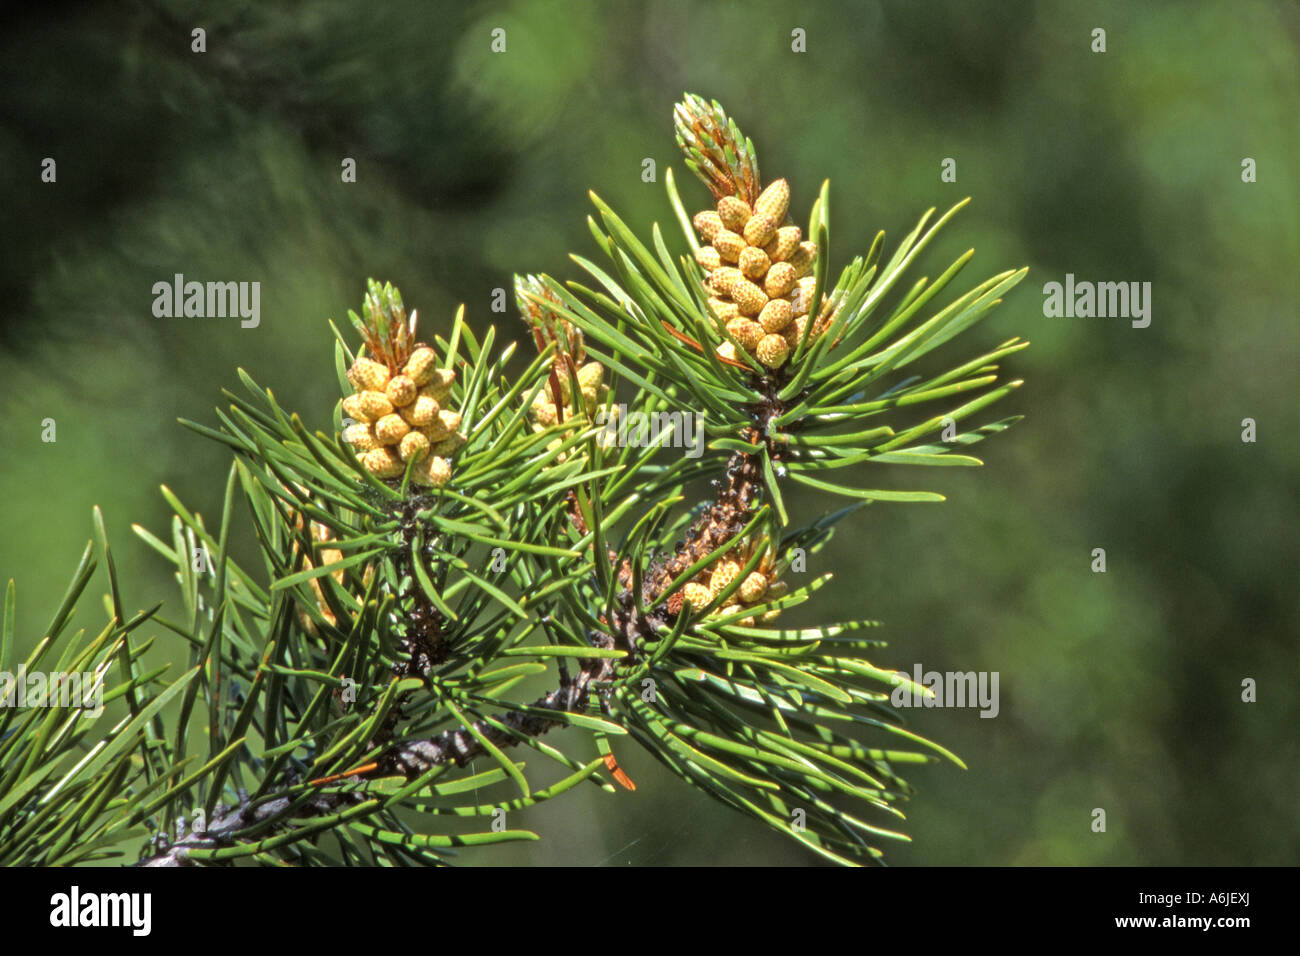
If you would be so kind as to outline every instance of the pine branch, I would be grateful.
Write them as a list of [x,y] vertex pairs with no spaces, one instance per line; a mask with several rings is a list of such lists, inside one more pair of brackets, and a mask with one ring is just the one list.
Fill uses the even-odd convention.
[[255,804],[245,792],[241,792],[237,803],[229,808],[219,805],[213,818],[202,832],[192,832],[166,845],[157,853],[134,864],[143,868],[172,868],[192,865],[195,854],[236,846],[238,834],[253,829],[260,829],[269,834],[282,833],[288,827],[266,828],[291,811],[295,820],[304,820],[336,812],[342,806],[362,802],[361,794],[333,792],[320,794],[302,803],[287,795]]
[[[880,841],[906,837],[861,815],[898,819],[911,789],[896,768],[955,755],[903,727],[887,701],[905,675],[875,664],[868,620],[783,629],[773,623],[789,609],[814,602],[831,574],[791,581],[795,554],[815,558],[840,523],[869,501],[941,501],[934,492],[873,489],[828,477],[884,465],[979,465],[965,450],[1015,421],[966,422],[1020,384],[997,384],[997,362],[1027,345],[1016,338],[934,375],[894,375],[980,321],[1025,274],[1004,271],[928,313],[971,256],[895,295],[903,274],[963,203],[930,224],[933,209],[885,262],[882,235],[831,281],[827,186],[821,187],[805,231],[789,222],[791,186],[783,179],[761,186],[755,149],[718,105],[689,94],[673,113],[679,145],[716,204],[690,218],[669,172],[667,195],[690,255],[673,256],[657,226],[647,246],[595,195],[605,267],[576,256],[595,287],[533,275],[516,279],[516,297],[538,353],[521,374],[509,374],[514,346],[496,349],[494,328],[480,338],[458,312],[448,336],[422,342],[396,288],[370,281],[360,315],[349,313],[361,347],[335,329],[335,367],[342,396],[325,431],[313,431],[245,373],[215,427],[186,423],[235,455],[216,528],[164,488],[174,514],[169,534],[136,533],[176,571],[180,612],[126,614],[101,517],[67,595],[26,666],[35,667],[65,633],[73,610],[98,565],[108,570],[110,622],[97,636],[70,639],[63,660],[121,678],[111,694],[127,712],[95,741],[55,715],[0,710],[0,862],[65,864],[105,859],[122,840],[142,840],[141,866],[222,865],[234,862],[444,864],[453,848],[537,837],[525,830],[413,834],[408,813],[463,818],[523,810],[586,782],[635,789],[615,760],[610,739],[634,741],[690,785],[838,863],[881,860]],[[610,440],[628,409],[653,417],[701,413],[708,427],[698,455],[673,455],[659,443]],[[155,625],[189,654],[179,678],[142,670],[136,630]],[[852,500],[852,506],[800,523],[785,500],[791,482]],[[564,779],[538,790],[508,750],[524,745],[564,770]],[[0,670],[11,665],[14,614],[11,584],[0,634]],[[242,567],[232,555],[237,533],[258,541],[260,567]],[[542,676],[553,689],[526,702],[513,695],[521,680]],[[187,753],[194,725],[208,727],[208,753]],[[558,746],[541,738],[560,725],[581,729]],[[939,402],[945,411],[903,421],[915,405]],[[687,491],[711,478],[713,493],[688,506]],[[492,804],[462,802],[481,789]]]
[[[1006,428],[1007,420],[953,435],[951,426],[1010,392],[1016,381],[902,430],[864,422],[886,410],[965,394],[994,383],[995,360],[1025,346],[1016,340],[927,381],[916,377],[872,396],[867,390],[886,373],[900,369],[982,318],[1024,274],[1023,270],[995,276],[908,332],[906,325],[965,266],[969,253],[928,286],[923,280],[877,325],[868,321],[910,263],[955,210],[925,232],[928,215],[885,265],[880,264],[883,237],[830,282],[826,186],[813,207],[805,243],[797,226],[785,226],[790,190],[783,179],[760,191],[752,146],[718,108],[689,95],[675,115],[687,164],[712,191],[718,208],[688,218],[669,175],[669,197],[695,259],[673,261],[656,227],[653,252],[596,196],[605,232],[596,236],[610,258],[610,273],[577,256],[600,289],[547,282],[554,313],[581,329],[589,353],[616,369],[651,407],[696,401],[708,412],[714,465],[652,464],[653,452],[617,454],[621,477],[593,491],[605,514],[619,513],[650,485],[667,498],[713,468],[721,482],[716,499],[656,537],[646,533],[622,551],[670,553],[646,569],[643,588],[628,585],[641,569],[625,565],[600,621],[629,654],[618,666],[605,704],[641,744],[683,778],[839,862],[882,855],[869,840],[903,836],[854,817],[822,794],[850,794],[887,813],[911,790],[890,765],[925,760],[922,752],[865,748],[835,727],[864,721],[956,761],[946,750],[899,728],[885,690],[869,691],[863,682],[891,687],[904,678],[864,660],[873,643],[851,635],[861,624],[783,631],[757,626],[812,596],[830,576],[791,591],[779,578],[794,543],[816,550],[851,508],[803,528],[791,523],[780,485],[790,480],[866,502],[942,500],[932,493],[859,489],[826,480],[817,472],[866,464],[980,464],[950,451]],[[626,689],[651,674],[660,688],[656,704],[647,704]],[[941,445],[917,441],[944,428]],[[806,828],[791,825],[794,809],[806,816]]]
[[586,712],[593,684],[609,679],[614,669],[612,661],[606,657],[583,666],[574,679],[563,681],[560,687],[533,701],[528,710],[512,710],[501,716],[495,724],[480,720],[475,722],[473,731],[466,728],[445,732],[429,739],[401,742],[380,757],[372,776],[401,774],[410,779],[417,778],[435,767],[453,763],[461,768],[487,752],[487,742],[498,747],[513,747],[526,738],[539,737],[555,727],[567,725],[561,717],[548,718],[536,711],[551,711],[557,714],[582,714]]

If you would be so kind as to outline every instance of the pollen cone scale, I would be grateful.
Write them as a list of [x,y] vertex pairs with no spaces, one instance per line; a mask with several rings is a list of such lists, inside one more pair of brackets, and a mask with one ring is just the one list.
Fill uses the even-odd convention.
[[[774,560],[770,550],[764,552],[757,567],[742,579],[739,584],[709,616],[724,616],[778,600],[788,594],[788,584],[778,579],[781,569]],[[754,555],[754,547],[743,545],[703,570],[687,583],[679,593],[683,603],[689,603],[696,613],[717,599],[739,578],[744,566]],[[775,620],[780,615],[780,608],[771,608],[739,619],[736,623],[744,628]]]

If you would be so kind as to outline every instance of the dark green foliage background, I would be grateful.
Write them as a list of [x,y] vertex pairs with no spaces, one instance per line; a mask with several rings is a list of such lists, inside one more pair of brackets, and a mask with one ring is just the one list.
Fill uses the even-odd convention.
[[[665,3],[367,4],[329,3],[28,5],[0,33],[0,286],[6,311],[0,330],[0,579],[18,578],[20,648],[48,618],[90,533],[90,506],[103,506],[131,609],[176,596],[161,564],[129,535],[131,521],[159,530],[170,518],[157,484],[216,518],[228,455],[174,424],[178,416],[207,421],[239,364],[321,428],[337,396],[327,320],[359,305],[367,275],[393,280],[430,327],[445,326],[461,300],[473,321],[521,336],[517,314],[493,315],[491,297],[518,270],[576,277],[566,253],[592,254],[586,191],[593,187],[639,230],[670,221],[662,171],[680,163],[671,135],[671,106],[686,89],[720,99],[756,144],[765,176],[789,176],[801,222],[823,177],[832,180],[833,273],[884,227],[888,251],[925,208],[974,197],[914,273],[934,276],[969,246],[978,253],[958,292],[997,270],[1028,264],[1030,276],[986,322],[939,354],[953,360],[1020,334],[1035,343],[1005,368],[1028,382],[991,416],[1027,413],[1026,421],[977,450],[985,469],[881,470],[878,487],[928,487],[950,496],[944,505],[875,504],[855,518],[823,558],[841,579],[793,621],[878,617],[891,644],[876,664],[1001,672],[1001,713],[995,721],[951,709],[914,713],[912,724],[969,762],[913,771],[912,844],[890,851],[895,864],[1294,864],[1300,832],[1295,811],[1297,694],[1297,303],[1300,299],[1300,16],[1292,3]],[[477,850],[469,863],[809,863],[813,856],[688,791],[625,743],[615,750],[641,789],[611,797],[587,787],[510,822],[539,831],[543,842]],[[261,327],[244,331],[235,319],[154,319],[150,286],[179,272],[189,279],[261,281]],[[1077,278],[1153,283],[1153,323],[1042,317],[1042,283]],[[793,492],[797,514],[839,505]],[[58,159],[58,185],[38,182],[44,156]],[[191,27],[207,28],[208,53],[189,53]],[[357,158],[358,183],[338,182],[342,157]],[[1242,678],[1259,680],[1259,703],[1240,703]],[[939,182],[942,158],[958,160],[958,184]],[[1092,548],[1107,549],[1109,573],[1089,572]],[[704,188],[682,179],[687,205],[704,206]],[[1108,810],[1108,833],[1089,832],[1092,808]],[[807,29],[808,54],[790,53],[792,28]],[[1107,29],[1108,53],[1090,53],[1090,30]],[[507,30],[508,53],[489,53],[492,28]],[[1240,182],[1244,156],[1258,160],[1258,184]],[[1258,421],[1259,443],[1240,442],[1242,418]],[[58,443],[40,443],[40,421],[57,419]],[[661,182],[641,182],[642,158],[655,158]],[[103,626],[97,608],[83,605],[81,625]],[[251,534],[234,554],[252,559]]]

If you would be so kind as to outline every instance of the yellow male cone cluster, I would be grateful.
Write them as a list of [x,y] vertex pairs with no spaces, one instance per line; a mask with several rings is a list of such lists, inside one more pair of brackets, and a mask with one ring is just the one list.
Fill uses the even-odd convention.
[[[546,383],[534,399],[529,411],[534,430],[541,431],[558,423],[580,418],[590,420],[607,400],[610,389],[604,382],[605,368],[596,361],[586,362],[583,336],[580,330],[555,310],[563,308],[563,302],[538,276],[515,276],[516,299],[521,315],[532,331],[539,353],[552,344],[556,348]],[[575,368],[580,402],[574,402],[569,367]],[[551,447],[562,441],[558,437]]]
[[[747,575],[740,585],[714,613],[721,616],[729,615],[741,609],[755,606],[778,599],[788,593],[788,586],[785,582],[776,580],[776,571],[771,564],[769,555],[765,555],[758,567]],[[720,558],[713,566],[704,570],[683,588],[683,599],[698,611],[715,599],[736,580],[750,557],[739,551]],[[767,622],[779,617],[780,609],[773,608],[759,616],[758,621]],[[753,626],[757,621],[751,616],[739,620],[740,626]]]
[[[294,528],[299,531],[307,530],[311,545],[304,554],[300,544],[296,539],[293,548],[295,559],[301,554],[302,570],[307,571],[342,560],[345,553],[341,550],[331,546],[335,540],[335,534],[328,525],[318,521],[309,521],[300,510],[295,509],[290,514]],[[316,605],[322,618],[331,626],[337,626],[338,622],[325,597],[322,575],[309,578],[309,585],[313,593]],[[299,619],[304,631],[319,638],[320,633],[310,614],[305,609],[299,608]],[[375,571],[374,562],[367,562],[362,569],[363,584],[369,585]],[[339,585],[345,585],[345,571],[337,570],[330,575]],[[308,489],[296,484],[293,489],[300,496],[305,497]]]
[[343,430],[343,440],[355,447],[362,465],[375,477],[383,479],[400,478],[405,472],[407,461],[417,462],[412,477],[417,483],[439,487],[449,480],[452,466],[448,459],[466,440],[458,433],[462,414],[443,407],[456,376],[453,370],[436,367],[436,352],[426,345],[417,345],[395,375],[388,365],[367,357],[358,357],[346,375],[356,391],[343,400],[343,413],[356,422]]
[[[322,522],[310,522],[310,537],[320,544],[318,561],[313,560],[309,555],[302,555],[302,569],[307,570],[339,561],[345,556],[341,550],[323,546],[335,539],[332,531]],[[308,580],[320,613],[330,626],[337,626],[337,619],[326,600],[320,576]],[[299,619],[305,631],[319,637],[319,630],[306,611],[299,610]],[[374,572],[374,565],[366,564],[363,574],[364,583],[369,584]],[[340,569],[331,575],[338,584],[344,585],[345,573]],[[305,523],[301,513],[294,513],[294,523],[297,528],[302,529]],[[296,543],[294,548],[295,554],[300,550]]]
[[592,361],[586,363],[577,369],[576,376],[579,387],[580,406],[575,405],[572,395],[572,383],[566,370],[557,370],[555,377],[559,385],[559,399],[558,404],[550,378],[534,400],[529,411],[536,431],[542,430],[560,421],[560,413],[566,422],[577,416],[593,417],[597,408],[604,404],[609,392],[609,386],[603,383],[605,369],[600,363]]
[[350,312],[348,316],[363,339],[366,353],[356,358],[346,375],[355,392],[343,400],[343,413],[355,422],[344,429],[342,439],[356,448],[360,463],[375,477],[387,480],[404,476],[408,463],[415,462],[411,477],[419,484],[442,487],[452,475],[449,457],[466,441],[458,432],[462,418],[460,412],[444,407],[456,376],[453,370],[437,367],[437,357],[433,348],[415,341],[417,318],[413,312],[408,320],[398,289],[370,280],[364,304],[365,318]]
[[736,344],[768,369],[782,368],[806,332],[810,313],[817,315],[810,338],[824,334],[831,321],[821,308],[814,309],[815,280],[812,274],[818,251],[816,242],[804,241],[800,229],[788,221],[790,190],[786,179],[777,179],[763,189],[753,146],[715,100],[711,104],[695,94],[686,94],[674,109],[675,136],[689,167],[713,194],[717,208],[698,213],[692,221],[703,243],[695,257],[706,273],[709,306],[732,340],[718,346],[718,356],[737,365]]
[[[693,218],[694,225],[704,243],[695,255],[698,263],[707,270],[706,287],[711,293],[708,305],[738,344],[770,370],[783,366],[806,330],[815,284],[812,272],[818,250],[815,243],[802,240],[801,228],[787,222],[790,194],[787,180],[779,179],[766,186],[751,206],[737,195],[721,196],[715,210],[702,211]],[[720,357],[736,360],[733,343],[725,342],[717,349]],[[830,322],[823,320],[814,325],[813,337],[822,334]]]

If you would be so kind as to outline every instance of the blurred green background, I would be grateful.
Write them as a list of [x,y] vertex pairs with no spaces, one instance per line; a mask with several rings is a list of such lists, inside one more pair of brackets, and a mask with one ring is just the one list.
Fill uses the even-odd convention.
[[[176,424],[177,416],[208,422],[240,365],[320,428],[337,398],[327,320],[359,305],[367,275],[395,281],[429,328],[444,326],[461,301],[474,321],[520,338],[517,315],[491,313],[492,293],[518,270],[576,277],[568,252],[592,253],[586,191],[594,188],[640,230],[671,219],[661,179],[671,163],[694,209],[707,194],[683,172],[671,134],[671,107],[686,89],[720,99],[755,142],[766,178],[788,176],[801,222],[823,177],[832,180],[833,271],[885,229],[888,251],[926,208],[975,197],[911,274],[934,276],[967,247],[978,250],[956,291],[1005,268],[1029,265],[1030,276],[987,321],[941,350],[952,365],[1017,334],[1034,342],[1005,367],[1027,384],[984,419],[1023,412],[1026,421],[979,448],[983,470],[883,468],[878,482],[943,491],[944,505],[877,504],[858,515],[816,567],[840,578],[795,620],[881,619],[880,665],[1000,672],[1001,715],[990,721],[964,710],[912,711],[910,725],[957,751],[970,766],[920,768],[907,825],[915,843],[885,848],[893,864],[1284,864],[1297,862],[1297,488],[1297,304],[1300,300],[1300,16],[1294,3],[643,3],[324,3],[28,5],[0,33],[1,378],[0,579],[18,578],[20,632],[29,644],[48,619],[90,534],[90,507],[101,504],[132,607],[176,596],[163,567],[130,533],[130,523],[166,527],[161,482],[208,516],[218,510],[228,456]],[[617,753],[640,789],[611,797],[585,788],[512,822],[541,832],[542,842],[473,852],[472,863],[676,864],[815,863],[814,856],[692,792],[628,745]],[[261,281],[261,326],[243,330],[236,319],[154,319],[151,286],[179,272],[194,280]],[[1070,272],[1082,280],[1152,282],[1152,326],[1139,331],[1123,319],[1044,318],[1042,286]],[[838,503],[804,495],[794,512],[809,519]],[[57,184],[38,181],[45,156],[57,159]],[[357,159],[357,183],[339,182],[343,157]],[[1259,703],[1240,702],[1245,677],[1259,681]],[[190,52],[191,28],[207,30],[207,53]],[[1090,832],[1092,808],[1107,809],[1107,833]],[[1090,572],[1095,547],[1107,549],[1108,573]],[[1240,441],[1244,417],[1258,422],[1258,443]],[[660,182],[642,183],[643,158],[655,159]],[[945,157],[957,160],[957,183],[939,181]],[[57,443],[40,442],[44,418],[57,420]],[[808,53],[791,52],[792,29],[805,29]],[[1242,183],[1242,158],[1256,160],[1258,182]],[[491,30],[506,30],[506,53],[491,53]],[[1107,30],[1107,52],[1090,51],[1095,27]]]

